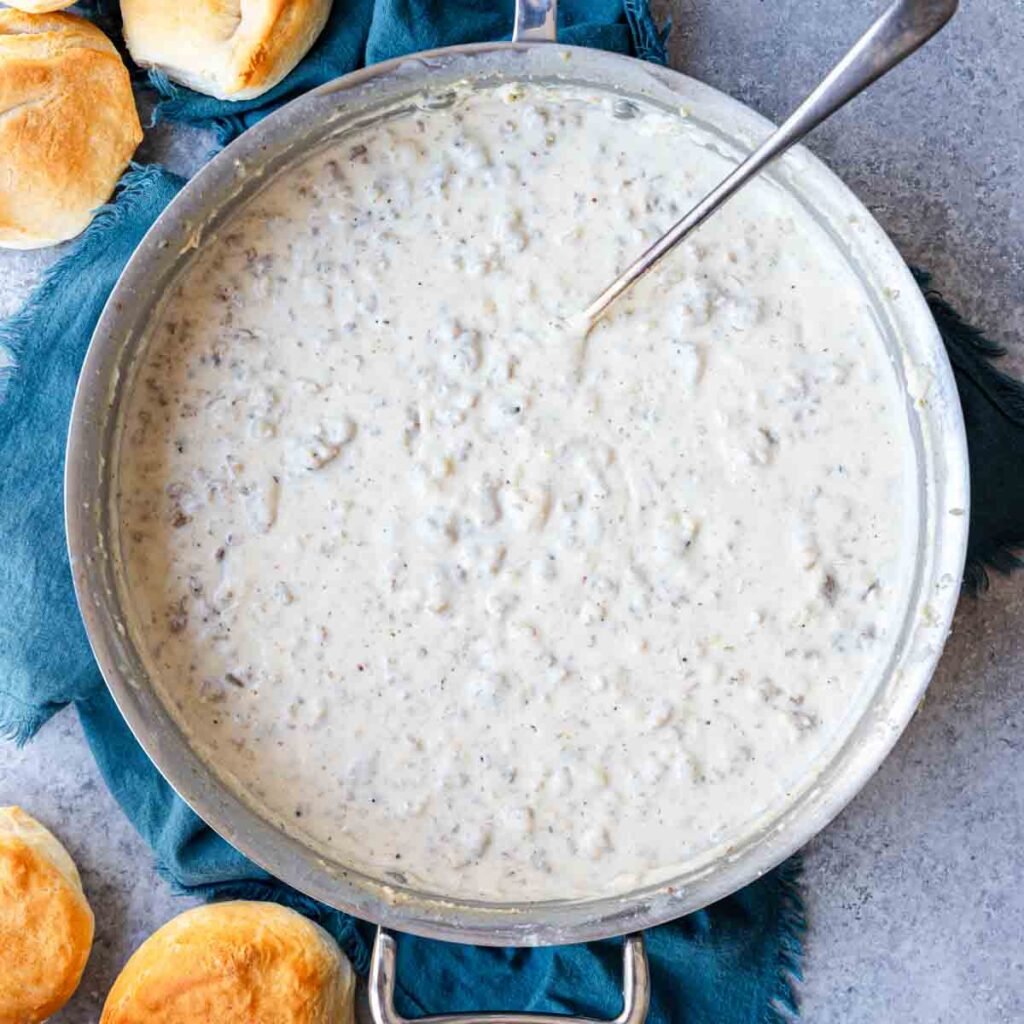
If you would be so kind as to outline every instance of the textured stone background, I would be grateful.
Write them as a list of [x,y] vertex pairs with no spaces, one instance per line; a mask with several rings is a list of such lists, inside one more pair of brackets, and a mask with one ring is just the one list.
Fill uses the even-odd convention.
[[[981,599],[965,598],[928,700],[883,768],[843,815],[807,848],[806,887],[809,917],[803,1016],[811,1024],[1009,1024],[1024,1021],[1024,604],[1023,577],[996,583]],[[811,147],[846,179],[878,217],[909,260],[932,270],[938,286],[967,314],[1010,348],[1008,364],[1024,370],[1024,174],[1024,1],[969,0],[950,28],[917,57],[859,99],[815,135]],[[152,930],[185,906],[154,872],[150,856],[103,788],[73,714],[62,714],[24,751],[0,745],[0,803],[20,802],[58,829],[80,865],[98,920],[96,947],[81,991],[56,1021],[73,1024],[96,1021],[105,991],[130,951]],[[776,120],[785,114],[882,5],[844,0],[661,0],[660,9],[674,19],[673,65],[734,95]],[[15,309],[53,253],[0,254],[0,315]],[[207,149],[207,139],[165,131],[147,141],[145,151],[187,171]]]

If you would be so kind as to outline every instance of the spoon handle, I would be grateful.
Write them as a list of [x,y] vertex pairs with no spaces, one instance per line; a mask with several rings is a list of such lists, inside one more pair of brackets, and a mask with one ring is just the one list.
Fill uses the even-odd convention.
[[597,321],[609,305],[652,268],[657,261],[687,236],[769,163],[782,154],[851,99],[915,51],[943,27],[956,11],[959,0],[896,0],[875,22],[822,81],[773,134],[714,189],[652,245],[591,303],[582,316],[589,324]]

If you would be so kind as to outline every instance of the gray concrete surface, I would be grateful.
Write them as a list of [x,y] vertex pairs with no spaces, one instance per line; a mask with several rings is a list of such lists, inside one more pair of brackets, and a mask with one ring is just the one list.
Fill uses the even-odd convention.
[[[885,765],[855,801],[807,850],[806,893],[809,916],[803,1017],[811,1024],[1015,1024],[1024,1018],[1024,594],[1024,578],[997,581],[981,599],[964,598],[928,700]],[[1024,175],[1024,1],[968,0],[952,26],[924,52],[842,113],[815,136],[811,145],[856,189],[910,260],[931,269],[940,288],[965,312],[1011,349],[1009,365],[1024,370]],[[80,864],[98,917],[97,942],[81,991],[57,1020],[69,1024],[96,1021],[104,992],[131,950],[158,925],[184,907],[153,871],[150,855],[103,788],[73,715],[64,713],[23,750],[0,745],[0,803],[19,801],[57,829]],[[675,22],[672,63],[779,119],[881,5],[827,0],[662,0]],[[0,316],[13,310],[52,254],[0,254]],[[207,144],[172,132],[147,144],[186,171]]]

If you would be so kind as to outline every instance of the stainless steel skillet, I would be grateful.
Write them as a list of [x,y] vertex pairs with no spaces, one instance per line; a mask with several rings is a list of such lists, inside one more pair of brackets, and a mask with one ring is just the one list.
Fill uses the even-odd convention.
[[[417,890],[391,879],[370,877],[307,846],[237,794],[193,749],[159,697],[127,625],[119,579],[117,523],[111,505],[120,436],[117,423],[154,313],[170,282],[189,264],[194,252],[266,181],[330,138],[372,123],[405,104],[442,104],[454,82],[485,85],[523,79],[577,83],[619,97],[624,117],[635,101],[681,112],[713,137],[716,147],[741,159],[769,133],[769,123],[735,101],[680,74],[622,56],[559,45],[553,39],[553,4],[523,3],[514,42],[456,47],[402,58],[353,73],[297,99],[244,134],[196,175],[153,226],[126,267],[101,317],[83,368],[71,421],[66,468],[66,522],[73,577],[86,628],[111,693],[140,743],[177,792],[228,841],[276,876],[307,894],[370,921],[421,935],[486,945],[559,944],[634,932],[698,909],[753,880],[795,851],[839,812],[877,768],[909,720],[932,675],[955,607],[966,545],[968,493],[966,439],[952,375],[938,332],[911,274],[877,223],[841,182],[805,150],[793,149],[769,174],[778,186],[787,189],[819,220],[863,283],[905,396],[918,505],[912,585],[890,663],[834,743],[783,807],[681,868],[675,878],[626,894],[519,904],[472,901]],[[641,947],[633,940],[626,945],[627,997],[623,1020],[641,1019],[647,977]],[[374,979],[378,1015],[387,1017],[394,951],[385,934],[378,942]]]

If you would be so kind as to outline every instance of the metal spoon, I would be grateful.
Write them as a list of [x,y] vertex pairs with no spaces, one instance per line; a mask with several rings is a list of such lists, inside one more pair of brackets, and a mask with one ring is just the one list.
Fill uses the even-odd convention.
[[779,128],[753,153],[612,282],[583,312],[582,319],[588,330],[597,322],[610,305],[661,259],[764,168],[855,96],[916,50],[941,29],[957,10],[959,0],[896,0]]

